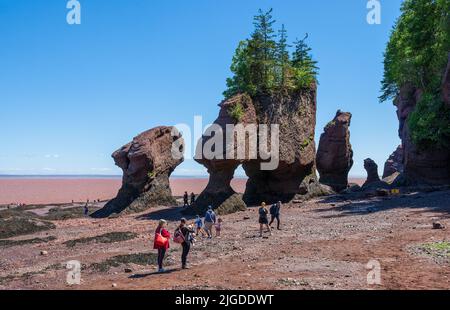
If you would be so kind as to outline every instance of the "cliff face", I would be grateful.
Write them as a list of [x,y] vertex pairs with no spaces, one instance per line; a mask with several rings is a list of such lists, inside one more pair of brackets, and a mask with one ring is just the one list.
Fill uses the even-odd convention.
[[320,175],[320,182],[330,186],[336,191],[340,191],[346,189],[348,186],[348,174],[353,165],[353,151],[350,142],[350,133],[349,129],[352,117],[351,113],[338,111],[334,119],[324,128],[324,132],[321,136],[316,159],[317,163],[317,168]]
[[[119,213],[125,210],[128,212],[139,212],[156,205],[160,204],[164,204],[168,205],[177,203],[173,197],[170,189],[169,178],[174,169],[183,161],[184,141],[179,133],[172,136],[173,127],[168,127],[162,126],[147,131],[134,138],[133,141],[125,145],[111,155],[115,162],[123,171],[123,177],[122,186],[116,198],[112,200],[102,209],[94,213],[92,217],[106,217],[114,213]],[[172,151],[173,141],[177,141],[178,149],[180,157],[173,156]]]
[[[277,154],[279,163],[274,169],[264,170],[261,164],[270,162],[259,150],[253,157],[249,142],[249,135],[242,137],[234,136],[233,143],[228,145],[224,142],[223,155],[226,156],[226,149],[236,150],[236,145],[245,141],[245,156],[238,157],[235,151],[235,157],[222,159],[208,159],[200,148],[212,142],[213,137],[207,135],[203,136],[197,148],[197,161],[206,167],[210,174],[210,180],[206,189],[199,197],[196,204],[196,210],[203,210],[210,203],[224,213],[231,212],[244,208],[246,204],[258,204],[263,201],[270,203],[280,200],[289,201],[299,194],[310,194],[319,187],[315,174],[315,148],[314,135],[316,120],[316,87],[310,90],[291,94],[258,96],[254,98],[244,95],[238,95],[219,104],[221,108],[218,119],[213,124],[224,130],[227,125],[240,124],[247,127],[253,125],[257,130],[256,149],[261,150],[260,146],[268,141],[268,151],[274,151],[277,145],[272,145],[272,135],[275,131],[270,131],[271,125],[278,125],[279,131],[279,150]],[[234,174],[235,169],[241,164],[249,178],[244,196],[240,197],[230,188],[230,182]],[[233,108],[236,104],[242,106],[242,112],[239,119],[234,118]],[[267,125],[269,130],[267,139],[261,139],[262,130],[259,125]],[[233,205],[227,205],[231,198]]]
[[[406,85],[401,88],[399,95],[393,103],[397,108],[397,114],[399,121],[399,136],[402,142],[403,154],[403,165],[404,175],[408,183],[425,183],[438,185],[443,184],[450,184],[450,150],[435,148],[429,148],[425,150],[420,150],[412,141],[407,122],[409,116],[414,110],[422,95],[422,90]],[[443,90],[449,87],[444,82],[449,78],[445,78],[443,85]],[[445,91],[442,96],[445,97]]]

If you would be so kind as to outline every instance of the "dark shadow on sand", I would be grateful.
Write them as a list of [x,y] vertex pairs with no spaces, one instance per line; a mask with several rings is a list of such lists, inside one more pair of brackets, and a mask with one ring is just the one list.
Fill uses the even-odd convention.
[[327,204],[347,202],[343,205],[337,206],[333,206],[329,208],[316,210],[313,212],[322,213],[336,211],[341,213],[334,215],[324,215],[323,218],[337,218],[349,216],[362,215],[379,212],[388,211],[392,209],[426,209],[426,212],[441,213],[445,218],[450,218],[450,191],[440,191],[442,192],[424,193],[415,193],[387,198],[383,197],[351,199],[351,197],[341,196],[343,197],[330,196],[318,202],[320,203]]
[[157,272],[153,272],[142,274],[134,274],[127,278],[131,279],[139,279],[148,277],[153,276],[159,275],[170,274],[178,271],[182,271],[180,270],[182,269],[176,268],[173,269],[169,269],[164,272],[161,273],[156,271]]
[[184,213],[182,212],[188,208],[185,207],[173,207],[171,208],[163,209],[144,214],[137,217],[135,218],[138,220],[157,220],[164,219],[170,221],[178,221],[183,217],[187,219],[187,220],[191,220],[195,218],[195,216],[182,214]]

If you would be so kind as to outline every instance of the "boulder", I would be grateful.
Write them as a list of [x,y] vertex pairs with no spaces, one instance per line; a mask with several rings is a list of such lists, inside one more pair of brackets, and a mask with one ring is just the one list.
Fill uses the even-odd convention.
[[128,212],[139,212],[151,207],[159,205],[169,205],[177,203],[172,195],[169,182],[169,177],[176,167],[183,161],[184,141],[179,132],[173,127],[160,126],[147,131],[135,137],[132,142],[128,143],[112,154],[114,161],[123,171],[123,175],[122,186],[118,193],[117,197],[107,203],[104,207],[93,214],[92,217],[106,217],[114,213],[120,213],[125,210]]
[[372,184],[379,183],[381,182],[378,172],[378,166],[372,159],[368,158],[369,159],[364,160],[364,167],[367,172],[367,179],[363,186],[363,188],[368,186]]
[[348,174],[353,165],[353,153],[350,141],[350,133],[349,128],[351,121],[352,114],[347,112],[342,112],[339,110],[333,120],[324,128],[324,132],[321,136],[316,159],[317,166],[320,176],[320,183],[330,186],[336,191],[342,191],[348,187]]
[[396,150],[394,153],[392,153],[386,162],[384,167],[383,178],[384,179],[389,177],[396,173],[403,173],[403,158],[404,154],[403,151],[403,147],[400,145]]

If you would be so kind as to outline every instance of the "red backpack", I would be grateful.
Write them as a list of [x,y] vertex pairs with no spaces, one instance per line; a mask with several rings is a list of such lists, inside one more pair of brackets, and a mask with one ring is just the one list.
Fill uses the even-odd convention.
[[185,237],[184,237],[182,232],[180,228],[177,228],[174,233],[173,240],[175,243],[180,244],[181,244],[185,242]]

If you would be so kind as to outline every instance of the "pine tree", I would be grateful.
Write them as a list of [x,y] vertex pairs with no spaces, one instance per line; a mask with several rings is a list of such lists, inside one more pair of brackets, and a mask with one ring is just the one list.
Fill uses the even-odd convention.
[[295,50],[293,56],[292,64],[294,68],[295,73],[294,74],[295,83],[298,88],[306,88],[311,86],[311,84],[315,82],[318,70],[317,63],[318,62],[314,61],[311,55],[311,49],[305,42],[308,37],[308,33],[303,40],[299,40],[297,39],[295,43]]
[[249,42],[246,40],[240,42],[238,47],[233,58],[231,67],[230,68],[234,75],[233,77],[227,79],[227,90],[223,93],[225,98],[229,98],[238,93],[246,93],[251,96],[255,95],[257,90],[251,72],[251,55],[249,47]]
[[255,29],[250,38],[240,42],[232,61],[231,70],[233,77],[227,79],[227,89],[224,93],[224,97],[228,98],[238,93],[246,93],[253,97],[258,94],[265,94],[283,90],[293,91],[307,88],[312,86],[316,79],[318,69],[310,54],[311,50],[305,43],[306,38],[296,42],[295,50],[292,61],[290,56],[287,31],[283,24],[278,33],[278,41],[273,29],[274,21],[272,15],[272,9],[267,12],[259,10],[259,14],[254,17],[254,23]]
[[291,72],[292,70],[289,52],[287,48],[291,47],[287,42],[287,31],[283,23],[281,30],[279,30],[279,40],[277,43],[276,53],[277,69],[276,74],[278,87],[282,89],[287,89],[292,86],[291,79],[292,81],[292,76]]
[[249,42],[249,46],[253,57],[252,66],[252,73],[255,78],[255,83],[257,87],[257,90],[263,92],[271,89],[275,82],[275,72],[274,72],[276,60],[275,59],[276,44],[275,40],[275,32],[273,28],[274,21],[272,15],[272,9],[264,13],[260,8],[259,14],[254,17],[254,22],[255,30]]

